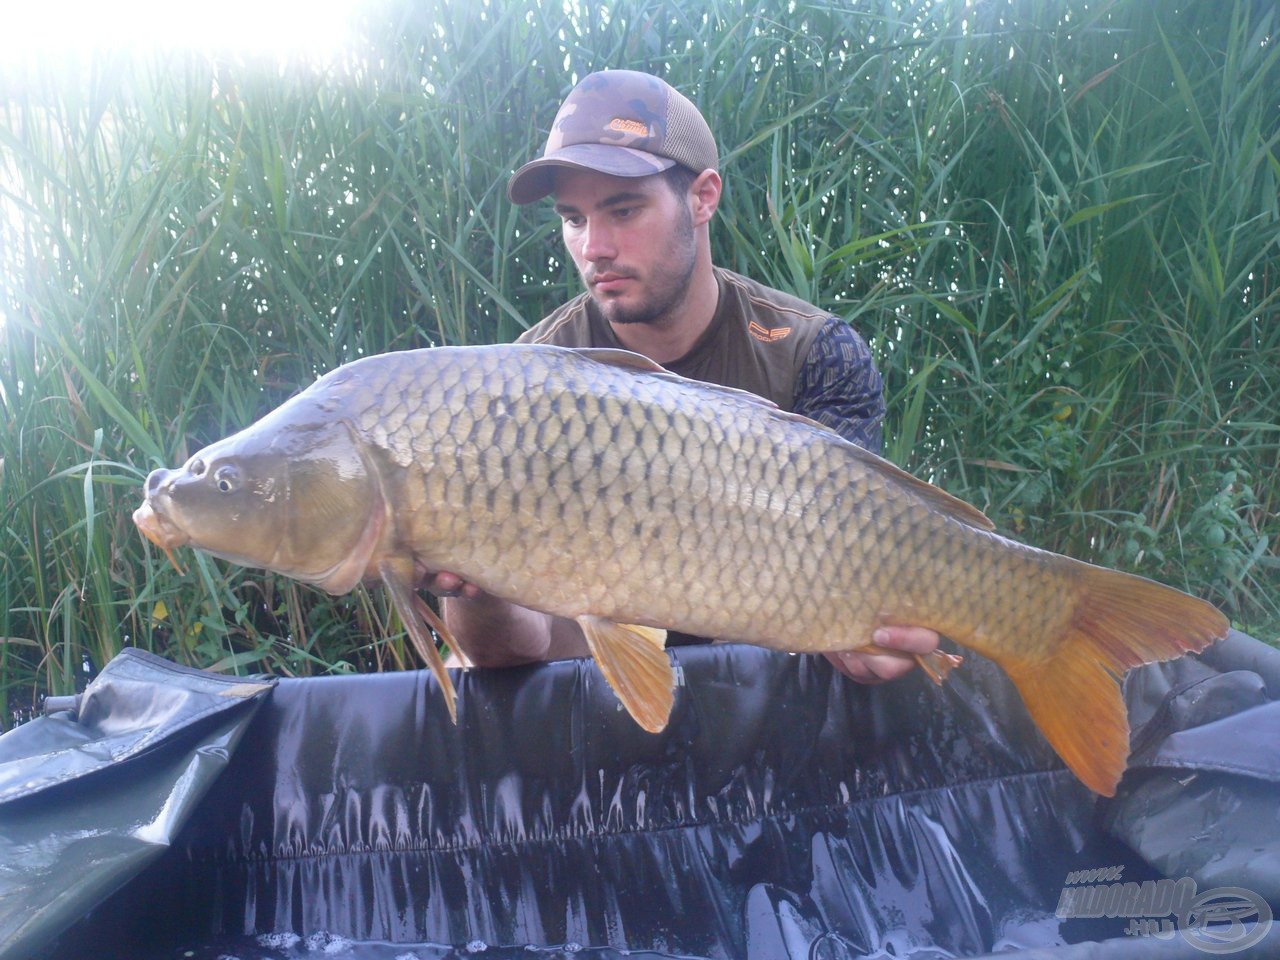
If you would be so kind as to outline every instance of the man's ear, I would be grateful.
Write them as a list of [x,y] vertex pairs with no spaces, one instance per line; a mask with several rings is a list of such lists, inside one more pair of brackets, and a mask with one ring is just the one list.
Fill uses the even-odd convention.
[[696,177],[690,187],[690,194],[692,202],[692,218],[695,226],[705,224],[715,215],[721,196],[722,182],[717,172],[711,169],[706,169]]

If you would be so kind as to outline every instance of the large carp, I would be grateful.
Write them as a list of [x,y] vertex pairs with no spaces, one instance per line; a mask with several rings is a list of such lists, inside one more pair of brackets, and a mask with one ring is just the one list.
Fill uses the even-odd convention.
[[581,623],[596,661],[632,715],[648,730],[662,730],[672,705],[673,679],[661,627],[800,653],[867,648],[874,628],[886,624],[927,626],[994,660],[1009,674],[1040,729],[1071,769],[1093,790],[1111,796],[1128,758],[1128,723],[1117,680],[1130,667],[1200,649],[1227,632],[1227,621],[1214,607],[1166,586],[1032,548],[997,535],[982,513],[814,423],[744,392],[676,377],[643,357],[620,351],[514,345],[428,349],[373,356],[341,366],[245,430],[196,452],[182,469],[152,471],[134,522],[166,551],[185,543],[244,565],[268,568],[340,595],[364,580],[381,579],[454,712],[454,691],[426,625],[448,634],[413,588],[424,571],[452,571],[494,595]]

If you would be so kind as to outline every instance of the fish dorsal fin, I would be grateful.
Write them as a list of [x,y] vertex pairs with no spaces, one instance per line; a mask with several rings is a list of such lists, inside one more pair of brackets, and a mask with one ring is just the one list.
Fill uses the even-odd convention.
[[666,631],[650,627],[620,624],[599,616],[581,616],[576,619],[585,634],[590,652],[613,690],[636,722],[649,732],[657,733],[665,728],[674,702],[674,674],[665,650]]
[[667,370],[652,360],[638,353],[614,348],[570,348],[577,354],[594,361],[672,379],[704,392],[730,396],[762,407],[778,418],[806,424],[829,435],[842,443],[849,452],[867,468],[882,473],[886,478],[911,489],[932,508],[963,523],[985,530],[994,529],[994,525],[980,510],[937,487],[917,478],[884,459],[854,444],[829,427],[801,414],[783,411],[771,400],[745,390],[682,377]]
[[993,530],[995,525],[987,516],[974,506],[948,493],[942,489],[916,477],[883,458],[849,442],[847,452],[864,466],[880,473],[887,479],[906,487],[922,499],[930,507],[958,521],[983,530]]
[[585,358],[608,365],[631,369],[643,372],[664,374],[669,372],[658,363],[641,354],[623,349],[603,347],[587,347],[583,348],[566,348]]
[[[768,401],[764,401],[774,408],[772,415],[780,419],[805,424],[826,434],[844,448],[847,453],[866,468],[880,473],[888,479],[912,490],[932,508],[959,521],[983,530],[993,530],[995,525],[986,515],[970,504],[925,481],[918,478],[897,466],[890,461],[852,442],[830,427],[801,414],[781,410]],[[759,399],[750,394],[744,394],[748,397]]]
[[650,374],[683,384],[692,389],[712,394],[725,395],[758,405],[772,411],[781,412],[777,404],[766,398],[742,389],[685,377],[668,370],[652,360],[640,354],[617,348],[567,348],[587,359],[613,366]]

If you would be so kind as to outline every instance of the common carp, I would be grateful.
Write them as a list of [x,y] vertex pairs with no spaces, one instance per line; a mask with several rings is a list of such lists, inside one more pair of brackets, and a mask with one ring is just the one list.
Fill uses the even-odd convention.
[[[1129,726],[1117,679],[1130,667],[1200,649],[1226,634],[1228,622],[1213,606],[1171,588],[1004,539],[981,512],[818,425],[743,391],[679,378],[639,355],[616,350],[509,345],[435,348],[371,356],[337,368],[245,430],[200,450],[181,469],[152,471],[134,520],[144,534],[167,551],[184,543],[243,565],[270,569],[341,595],[367,579],[384,582],[414,643],[434,672],[454,715],[454,690],[427,626],[449,639],[444,626],[413,589],[425,571],[449,570],[501,598],[579,622],[596,662],[633,717],[651,732],[664,728],[675,696],[664,628],[795,652],[865,649],[875,627],[886,624],[927,626],[992,659],[1008,673],[1041,731],[1074,773],[1095,792],[1112,796],[1127,761]],[[951,663],[940,655],[932,672],[943,676]]]

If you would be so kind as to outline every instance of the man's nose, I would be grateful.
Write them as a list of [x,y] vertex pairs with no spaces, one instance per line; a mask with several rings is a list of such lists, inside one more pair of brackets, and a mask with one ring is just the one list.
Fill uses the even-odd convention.
[[616,246],[612,233],[605,224],[598,222],[588,222],[583,232],[583,255],[586,260],[593,262],[603,260],[615,259],[617,254]]

